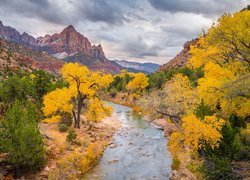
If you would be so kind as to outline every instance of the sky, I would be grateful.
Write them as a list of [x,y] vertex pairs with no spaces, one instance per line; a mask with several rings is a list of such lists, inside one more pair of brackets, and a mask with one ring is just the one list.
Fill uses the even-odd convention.
[[101,44],[108,59],[115,60],[127,60],[141,62],[151,62],[161,64],[168,62],[180,52],[185,42],[194,38],[201,34],[203,30],[207,30],[223,13],[239,11],[250,4],[250,0],[0,0],[0,19],[4,24],[16,28],[20,33],[26,32],[36,37],[59,32],[70,24],[74,26],[76,30],[88,38],[92,44]]

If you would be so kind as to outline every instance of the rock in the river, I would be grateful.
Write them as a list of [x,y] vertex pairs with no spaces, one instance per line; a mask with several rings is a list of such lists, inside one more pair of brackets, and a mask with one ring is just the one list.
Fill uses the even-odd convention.
[[120,161],[117,159],[113,159],[115,160],[109,160],[108,163],[114,163]]
[[153,121],[153,125],[154,124],[159,127],[160,127],[164,130],[164,134],[166,137],[170,137],[173,132],[176,131],[176,127],[173,123],[169,123],[166,119],[157,119]]
[[117,144],[112,143],[111,145],[110,143],[110,148],[114,148],[117,147]]

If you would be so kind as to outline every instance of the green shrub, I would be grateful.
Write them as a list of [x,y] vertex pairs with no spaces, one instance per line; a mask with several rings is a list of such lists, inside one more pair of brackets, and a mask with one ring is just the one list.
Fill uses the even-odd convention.
[[190,161],[192,162],[188,163],[187,167],[193,174],[194,172],[194,174],[197,178],[198,179],[204,179],[202,172],[202,167],[200,163],[196,161]]
[[15,101],[13,105],[7,110],[6,120],[1,123],[0,140],[2,147],[3,151],[9,154],[8,158],[8,162],[14,167],[14,174],[16,178],[20,177],[25,171],[39,169],[43,165],[44,161],[44,148],[41,134],[40,133],[37,122],[37,118],[35,109],[29,102],[24,106],[21,102]]
[[68,130],[68,126],[65,124],[59,123],[58,127],[59,125],[59,131],[62,132],[66,132]]
[[12,103],[16,100],[19,100],[24,101],[28,99],[26,98],[33,96],[34,94],[34,89],[33,89],[31,81],[30,81],[26,78],[22,78],[16,75],[15,75],[2,82],[2,86],[0,89],[0,99],[5,103]]
[[219,148],[212,152],[220,156],[226,157],[230,159],[233,159],[234,153],[237,151],[236,142],[234,143],[235,136],[237,135],[237,130],[233,128],[229,125],[224,125],[222,129],[222,136],[221,142]]
[[237,133],[234,138],[233,143],[233,149],[232,147],[233,154],[237,153],[241,148],[243,145],[241,141],[241,139],[239,133]]
[[207,163],[205,164],[204,162],[204,167],[203,165],[202,170],[206,177],[206,179],[232,179],[231,174],[231,166],[230,161],[226,158],[221,157],[217,157],[213,155],[211,158],[209,158]]
[[110,89],[110,93],[109,93],[112,98],[115,98],[117,93],[115,89]]
[[74,142],[77,138],[77,135],[74,129],[72,127],[69,131],[69,132],[66,138],[66,141],[70,143]]
[[81,141],[80,143],[79,139],[77,139],[73,141],[74,144],[78,146],[81,146]]
[[178,170],[180,166],[181,163],[177,156],[173,156],[172,163],[172,164],[171,166],[173,170]]
[[242,143],[246,145],[246,146],[250,146],[250,129],[243,129],[240,131]]
[[237,153],[235,155],[235,159],[238,160],[248,160],[249,162],[250,158],[250,149],[247,149],[247,147],[241,147]]
[[205,104],[203,100],[202,100],[200,104],[198,105],[194,111],[194,114],[198,117],[202,119],[204,119],[205,116],[209,116],[213,115],[213,113],[210,108],[210,107]]
[[245,128],[246,126],[245,120],[243,118],[236,116],[238,115],[232,114],[229,119],[232,127],[235,128],[240,127],[238,128],[242,127]]

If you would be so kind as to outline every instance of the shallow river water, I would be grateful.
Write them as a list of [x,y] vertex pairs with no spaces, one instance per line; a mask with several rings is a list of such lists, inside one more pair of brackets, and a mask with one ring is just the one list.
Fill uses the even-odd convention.
[[125,106],[112,103],[109,104],[113,106],[114,111],[113,116],[118,116],[117,120],[121,120],[121,127],[116,133],[113,138],[113,145],[107,147],[102,158],[99,163],[90,173],[86,175],[85,179],[110,180],[164,180],[169,179],[171,172],[171,158],[167,150],[167,142],[163,135],[163,131],[160,130],[151,125],[141,116],[132,112],[130,108]]

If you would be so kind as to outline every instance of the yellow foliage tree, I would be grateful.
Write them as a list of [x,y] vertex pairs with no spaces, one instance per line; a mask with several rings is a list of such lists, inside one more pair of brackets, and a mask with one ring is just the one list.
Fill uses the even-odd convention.
[[162,111],[159,112],[169,117],[177,123],[180,128],[180,132],[176,132],[171,135],[170,143],[169,147],[172,152],[178,152],[184,143],[194,150],[198,150],[200,148],[205,144],[209,144],[212,148],[217,147],[220,141],[221,137],[220,131],[224,122],[222,119],[218,119],[215,115],[213,116],[205,116],[204,120],[197,118],[193,113],[195,109],[200,101],[200,99],[197,94],[197,89],[191,86],[190,82],[187,76],[176,74],[171,80],[167,82],[164,89],[165,93],[161,99],[164,99],[164,103],[162,106]]
[[191,114],[192,115],[187,115],[182,118],[182,123],[180,131],[177,131],[171,134],[169,145],[170,150],[174,155],[178,155],[176,153],[180,152],[184,149],[184,145],[187,145],[191,150],[196,151],[205,147],[205,145],[208,145],[214,149],[215,148],[219,146],[222,137],[221,130],[225,122],[223,119],[218,119],[215,115],[211,116],[207,116],[202,120],[196,117],[195,115]]
[[134,77],[127,85],[127,89],[138,92],[140,92],[146,88],[149,84],[148,81],[148,77],[143,73],[138,73],[134,74],[130,74],[134,76]]
[[208,144],[213,148],[218,147],[220,140],[222,136],[220,132],[222,127],[224,123],[224,120],[220,119],[219,119],[215,116],[205,116],[204,120],[199,120],[196,116],[192,114],[192,115],[185,116],[182,120],[183,135],[185,136],[184,142],[195,150],[196,150],[202,147],[203,145]]
[[198,98],[196,89],[192,87],[189,81],[188,77],[180,74],[177,74],[169,81],[166,84],[164,88],[164,92],[162,95],[162,99],[158,112],[168,116],[172,118],[172,119],[176,119],[180,120],[182,116],[188,113],[192,113],[194,109],[198,103]]
[[[99,122],[101,120],[106,116],[109,115],[107,116],[111,115],[112,109],[110,106],[108,106],[103,103],[97,98],[94,98],[89,101],[90,106],[89,104],[89,109],[87,113],[86,114],[86,118],[91,121],[95,122]],[[100,108],[101,107],[103,108]]]
[[213,148],[218,147],[222,136],[220,132],[225,121],[216,117],[215,115],[211,116],[205,116],[204,120],[201,120],[194,115],[192,114],[190,115],[184,116],[182,119],[182,128],[181,132],[174,132],[171,136],[170,141],[170,145],[169,145],[171,152],[178,152],[181,150],[182,144],[188,145],[192,150],[196,151],[204,147],[204,145],[209,145]]
[[[104,116],[104,112],[107,112],[109,115],[109,110],[101,101],[97,101],[98,93],[101,89],[107,87],[112,81],[112,75],[108,74],[104,74],[100,72],[92,72],[85,66],[80,65],[76,63],[69,63],[65,64],[61,70],[62,77],[69,85],[69,87],[60,89],[55,89],[57,90],[51,92],[44,96],[44,106],[43,111],[46,116],[50,116],[57,115],[61,112],[72,112],[74,118],[75,124],[75,128],[80,128],[80,117],[81,111],[83,107],[90,110],[90,112],[86,111],[88,118],[95,107],[96,112],[95,117],[91,115],[91,120],[97,119],[98,120]],[[83,106],[86,104],[90,105],[87,107]]]
[[190,52],[192,56],[187,65],[192,68],[204,67],[204,77],[198,81],[198,92],[201,99],[215,110],[217,109],[221,110],[223,116],[227,116],[233,113],[244,118],[250,115],[250,67],[249,69],[250,61],[250,11],[244,11],[233,14],[226,14],[219,19],[218,23],[213,26],[204,37],[200,37],[199,41],[196,46],[192,46]]
[[250,40],[250,11],[241,11],[243,12],[238,12],[234,14],[226,14],[221,17],[218,22],[211,27],[206,35],[200,38],[197,44],[191,47],[190,53],[193,55],[189,61],[189,65],[193,67],[199,67],[205,64],[209,61],[211,61],[221,65],[227,64],[230,61],[237,61],[250,65],[250,48],[249,44]]

